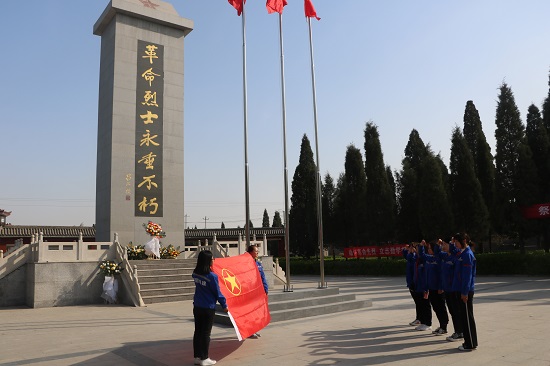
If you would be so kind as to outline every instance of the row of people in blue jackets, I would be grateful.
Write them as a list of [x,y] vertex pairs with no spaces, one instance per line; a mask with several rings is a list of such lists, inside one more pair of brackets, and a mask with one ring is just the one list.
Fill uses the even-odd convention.
[[477,349],[477,336],[473,311],[473,296],[475,288],[476,260],[473,252],[469,244],[469,237],[465,234],[456,234],[449,243],[440,240],[436,243],[427,243],[423,240],[420,244],[407,246],[403,251],[403,255],[407,260],[406,275],[407,286],[416,305],[416,319],[408,324],[416,326],[416,330],[423,331],[432,329],[432,306],[439,322],[439,327],[431,333],[437,335],[447,334],[447,327],[449,320],[447,309],[448,308],[454,328],[454,333],[446,338],[449,341],[465,341],[458,349],[468,351]]

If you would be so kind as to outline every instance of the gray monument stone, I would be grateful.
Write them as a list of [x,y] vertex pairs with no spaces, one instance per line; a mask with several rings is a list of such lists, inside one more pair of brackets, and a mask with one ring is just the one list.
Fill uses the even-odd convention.
[[111,0],[94,26],[93,33],[101,37],[98,119],[97,167],[96,182],[96,241],[112,241],[115,232],[119,234],[121,244],[144,244],[149,238],[142,225],[151,220],[161,225],[167,236],[163,244],[184,245],[184,139],[183,116],[184,76],[184,37],[193,30],[193,22],[179,16],[171,4],[158,0]]

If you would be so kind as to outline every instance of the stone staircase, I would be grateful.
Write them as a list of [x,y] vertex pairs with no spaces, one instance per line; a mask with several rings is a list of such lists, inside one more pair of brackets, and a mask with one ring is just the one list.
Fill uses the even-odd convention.
[[137,266],[137,272],[141,296],[145,305],[154,303],[192,300],[195,287],[194,282],[191,275],[196,264],[196,259],[162,259],[160,260],[133,260],[129,261],[132,266]]
[[[271,322],[275,322],[303,318],[366,308],[372,306],[372,300],[357,300],[355,294],[340,294],[339,288],[329,288],[320,289],[301,289],[288,292],[273,290],[268,294],[268,300],[271,317]],[[226,313],[222,312],[218,303],[216,311],[214,322],[220,324],[231,325],[231,321]]]

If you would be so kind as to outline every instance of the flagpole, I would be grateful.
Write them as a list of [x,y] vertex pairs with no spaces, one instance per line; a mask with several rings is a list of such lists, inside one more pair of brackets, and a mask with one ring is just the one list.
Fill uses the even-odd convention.
[[312,83],[313,106],[314,112],[315,140],[316,155],[317,181],[316,187],[317,199],[318,236],[318,240],[320,255],[320,279],[319,288],[326,288],[327,286],[324,277],[324,252],[323,237],[322,214],[321,186],[320,163],[318,141],[317,107],[316,100],[315,74],[314,69],[313,46],[312,37],[311,18],[308,17],[309,38],[310,48],[311,69]]
[[250,245],[250,213],[249,190],[249,174],[248,151],[247,116],[247,95],[246,50],[245,4],[243,0],[242,11],[242,28],[243,50],[243,87],[244,131],[244,144],[245,166],[245,209],[246,215],[245,230],[247,249]]
[[279,33],[280,55],[281,77],[282,108],[283,145],[284,165],[284,182],[285,204],[285,209],[284,213],[285,217],[285,257],[286,267],[285,271],[286,277],[286,285],[284,288],[284,292],[292,292],[290,275],[289,230],[289,210],[288,187],[288,173],[287,160],[286,137],[286,103],[285,90],[284,67],[284,56],[282,24],[282,13],[279,13]]

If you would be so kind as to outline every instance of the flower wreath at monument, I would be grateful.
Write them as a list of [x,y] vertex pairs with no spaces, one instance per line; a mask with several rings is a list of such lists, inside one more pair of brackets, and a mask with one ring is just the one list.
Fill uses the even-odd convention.
[[143,224],[143,226],[148,234],[152,236],[165,237],[166,237],[166,234],[162,229],[161,225],[155,223],[151,221],[150,220],[147,224]]

